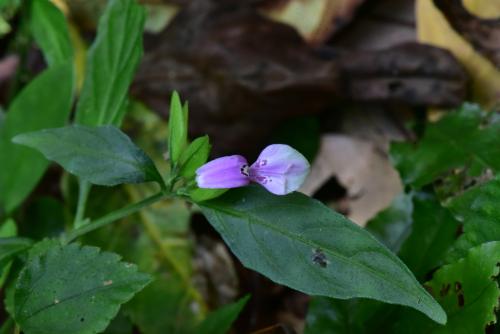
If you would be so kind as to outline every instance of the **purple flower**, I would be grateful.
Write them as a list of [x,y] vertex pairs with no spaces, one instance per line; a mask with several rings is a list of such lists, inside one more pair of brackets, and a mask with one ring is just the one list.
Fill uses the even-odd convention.
[[248,164],[245,158],[239,155],[233,155],[231,156],[222,157],[211,161],[198,168],[196,172],[196,182],[200,188],[234,188],[244,186],[250,183],[250,180],[248,176]]
[[247,185],[250,181],[258,183],[265,187],[269,191],[274,194],[281,195],[287,194],[296,190],[302,185],[309,171],[310,165],[303,155],[294,149],[287,145],[279,144],[274,144],[265,148],[259,156],[256,162],[249,167],[245,158],[241,156],[237,155],[219,158],[209,162],[201,167],[196,172],[196,179],[197,183],[200,188],[234,188]]

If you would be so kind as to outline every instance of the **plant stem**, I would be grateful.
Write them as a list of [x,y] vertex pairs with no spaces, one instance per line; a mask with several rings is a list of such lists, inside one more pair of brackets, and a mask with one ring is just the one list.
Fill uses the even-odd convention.
[[166,196],[162,191],[156,194],[146,198],[141,201],[124,207],[116,211],[114,211],[90,223],[79,228],[73,230],[69,232],[64,241],[66,244],[83,235],[114,222],[115,221],[132,214],[160,200]]
[[79,192],[78,199],[77,208],[74,221],[74,227],[78,229],[78,228],[83,227],[82,226],[84,222],[84,217],[86,205],[89,193],[91,188],[91,184],[87,181],[81,180],[80,178],[79,183]]

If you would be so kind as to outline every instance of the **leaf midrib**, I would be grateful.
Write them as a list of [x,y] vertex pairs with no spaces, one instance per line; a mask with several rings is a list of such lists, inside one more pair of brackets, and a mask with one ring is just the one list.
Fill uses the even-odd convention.
[[[110,285],[106,286],[99,286],[89,289],[83,291],[63,298],[57,303],[52,302],[52,303],[41,307],[25,317],[26,321],[27,320],[44,311],[52,307],[59,306],[65,302],[93,292],[105,290],[118,287],[118,288],[122,287],[126,287],[134,283],[141,283],[138,279],[131,282],[124,282],[120,284],[116,284],[114,283]],[[22,309],[18,312],[22,313]]]
[[[278,233],[290,238],[295,239],[310,247],[315,248],[319,247],[327,253],[331,255],[348,264],[352,264],[362,268],[371,273],[375,276],[383,280],[392,282],[392,280],[387,278],[386,276],[374,270],[359,262],[354,261],[350,260],[345,256],[335,252],[326,247],[320,245],[320,244],[304,239],[297,235],[278,228],[272,225],[268,224],[261,220],[253,217],[250,219],[250,216],[247,216],[238,212],[229,210],[215,206],[207,205],[207,203],[203,203],[204,206],[220,211],[228,215],[232,216],[237,217],[243,220],[247,220],[250,224],[250,220],[252,220]],[[393,284],[403,291],[409,291],[397,283]],[[410,294],[414,296],[418,300],[422,300],[419,295],[417,295],[412,291]],[[220,220],[221,222],[220,218],[216,217]],[[426,305],[430,305],[426,303]]]

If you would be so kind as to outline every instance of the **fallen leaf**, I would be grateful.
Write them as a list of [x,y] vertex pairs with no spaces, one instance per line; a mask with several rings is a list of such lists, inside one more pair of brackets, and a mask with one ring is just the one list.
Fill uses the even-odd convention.
[[[495,104],[500,101],[500,70],[490,61],[481,55],[467,40],[451,27],[448,21],[441,11],[435,6],[433,0],[417,0],[416,6],[418,39],[422,42],[427,43],[450,50],[464,66],[471,77],[472,81],[472,92],[475,100],[487,107]],[[467,8],[482,12],[484,12],[477,7],[486,6],[487,1],[469,0],[467,3]],[[492,6],[488,5],[488,10],[498,10],[496,17],[500,16],[499,6]],[[494,3],[494,1],[489,1],[489,3]]]
[[272,0],[270,1],[264,1],[264,5],[261,9],[264,14],[274,20],[293,26],[306,41],[311,44],[316,45],[323,43],[333,34],[350,22],[356,10],[365,0],[310,0],[306,1],[302,0]]
[[390,163],[386,154],[372,142],[352,136],[340,134],[329,134],[322,137],[319,153],[312,165],[311,173],[300,191],[312,196],[325,183],[331,178],[336,177],[339,183],[347,189],[348,205],[348,217],[355,222],[362,226],[379,211],[389,206],[394,197],[402,190],[400,179],[398,174]]
[[[346,205],[347,216],[356,223],[362,226],[377,213],[390,205],[392,201],[401,191],[402,187],[399,175],[390,162],[387,153],[390,140],[403,137],[402,133],[388,121],[384,114],[367,116],[367,110],[359,112],[350,112],[348,121],[344,121],[344,133],[338,134],[327,134],[322,137],[319,152],[312,165],[311,173],[300,190],[311,197],[333,177],[345,188],[347,193],[343,205]],[[334,208],[336,203],[326,203]],[[368,112],[375,112],[373,109]]]

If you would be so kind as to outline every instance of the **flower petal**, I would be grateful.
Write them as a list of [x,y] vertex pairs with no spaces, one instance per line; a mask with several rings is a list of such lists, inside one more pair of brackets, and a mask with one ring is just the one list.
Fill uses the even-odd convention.
[[306,158],[299,152],[288,145],[280,144],[274,144],[265,148],[261,153],[255,163],[250,166],[249,171],[250,179],[255,182],[259,183],[272,193],[279,195],[287,194],[296,190],[301,186],[309,172],[310,165]]
[[233,155],[219,158],[209,162],[200,167],[196,172],[196,182],[200,188],[234,188],[246,185],[250,182],[248,175],[248,164],[245,158],[239,155]]

